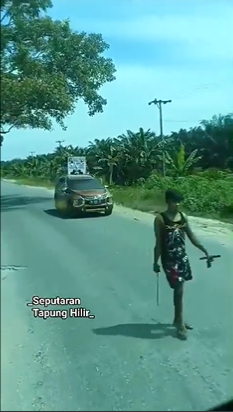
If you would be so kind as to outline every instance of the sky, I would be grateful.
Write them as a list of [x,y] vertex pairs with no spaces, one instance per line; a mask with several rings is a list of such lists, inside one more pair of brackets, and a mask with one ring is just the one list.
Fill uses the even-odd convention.
[[233,0],[72,0],[53,0],[53,9],[48,13],[55,19],[70,19],[71,26],[74,30],[101,33],[104,39],[110,46],[108,56],[112,58],[117,68],[116,80],[103,86],[100,93],[109,102],[102,113],[89,118],[85,105],[80,101],[74,114],[65,120],[67,128],[65,132],[56,124],[52,132],[40,130],[13,130],[5,138],[1,153],[2,160],[28,156],[32,152],[39,154],[51,152],[55,149],[57,140],[64,140],[64,145],[87,146],[89,141],[111,137],[116,137],[129,129],[135,132],[141,127],[152,130],[159,134],[159,119],[157,106],[148,106],[148,102],[154,99],[171,99],[172,103],[163,107],[164,134],[195,126],[203,119],[210,119],[215,114],[225,114],[233,112]]

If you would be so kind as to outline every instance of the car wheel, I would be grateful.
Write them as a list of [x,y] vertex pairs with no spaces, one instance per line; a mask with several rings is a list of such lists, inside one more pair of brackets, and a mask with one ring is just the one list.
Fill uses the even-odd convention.
[[105,208],[105,216],[110,216],[112,213],[113,212],[113,208],[112,207],[108,208],[109,207]]
[[71,217],[71,215],[72,217],[74,213],[72,205],[70,201],[68,201],[67,204],[66,210],[66,214]]
[[55,199],[54,205],[56,210],[60,213],[61,213],[63,209],[62,210],[61,203],[58,199]]

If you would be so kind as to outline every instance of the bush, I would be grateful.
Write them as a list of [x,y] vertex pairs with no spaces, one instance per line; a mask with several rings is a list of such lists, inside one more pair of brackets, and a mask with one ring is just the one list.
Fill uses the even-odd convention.
[[232,171],[228,169],[222,170],[220,170],[216,168],[210,168],[200,172],[198,174],[199,177],[202,177],[206,179],[215,179],[213,180],[226,179],[233,178],[233,176]]
[[183,209],[191,214],[198,214],[208,216],[220,216],[227,215],[233,217],[233,185],[231,180],[227,178],[217,180],[204,178],[203,176],[193,175],[188,177],[175,179],[169,178],[163,178],[156,176],[151,176],[147,181],[143,182],[138,186],[123,188],[117,187],[113,188],[113,192],[115,201],[124,205],[145,211],[159,209],[164,206],[164,193],[167,188],[174,188],[184,195]]

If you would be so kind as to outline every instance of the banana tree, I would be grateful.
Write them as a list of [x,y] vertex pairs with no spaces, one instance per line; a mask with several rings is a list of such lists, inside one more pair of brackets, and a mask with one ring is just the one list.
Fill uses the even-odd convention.
[[165,154],[165,161],[169,168],[171,173],[174,177],[183,177],[188,175],[193,168],[195,164],[201,160],[202,156],[197,156],[198,149],[193,150],[191,154],[186,158],[185,147],[183,144],[181,144],[179,150],[171,155],[166,151]]
[[92,168],[91,172],[94,172],[102,170],[103,175],[111,186],[113,183],[113,179],[114,169],[118,166],[121,159],[121,155],[119,151],[116,139],[109,138],[105,140],[103,139],[101,140],[95,139],[94,144],[90,142],[87,155],[88,163],[92,163]]

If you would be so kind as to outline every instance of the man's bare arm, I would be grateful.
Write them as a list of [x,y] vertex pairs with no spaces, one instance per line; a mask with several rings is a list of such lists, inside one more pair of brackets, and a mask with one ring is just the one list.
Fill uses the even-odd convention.
[[185,215],[186,222],[187,224],[186,229],[186,233],[189,239],[194,246],[200,250],[207,256],[208,256],[208,252],[207,251],[197,238],[193,232],[190,226],[187,216]]
[[162,239],[162,235],[161,231],[162,227],[162,220],[160,215],[159,215],[155,218],[154,223],[154,231],[156,242],[154,249],[154,264],[157,264],[161,255]]

